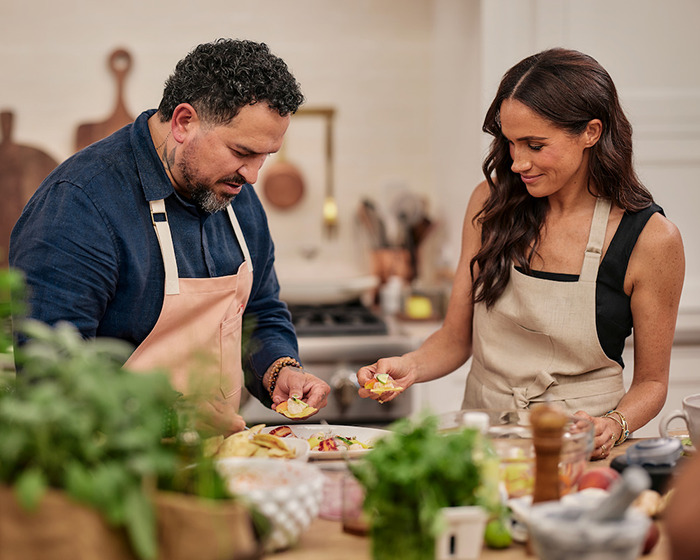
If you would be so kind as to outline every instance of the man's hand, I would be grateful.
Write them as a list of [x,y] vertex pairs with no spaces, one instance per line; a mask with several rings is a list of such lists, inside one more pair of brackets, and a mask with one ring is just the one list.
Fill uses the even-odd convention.
[[287,401],[290,397],[295,396],[306,402],[309,406],[320,409],[327,405],[327,398],[330,393],[330,387],[326,382],[315,376],[306,372],[298,367],[290,366],[286,366],[280,370],[272,399],[274,408],[282,402]]
[[212,396],[202,397],[197,399],[197,403],[196,410],[198,422],[197,428],[205,433],[213,435],[222,435],[226,437],[234,433],[242,431],[247,426],[244,418],[240,416],[230,400],[226,400],[219,396],[214,395]]

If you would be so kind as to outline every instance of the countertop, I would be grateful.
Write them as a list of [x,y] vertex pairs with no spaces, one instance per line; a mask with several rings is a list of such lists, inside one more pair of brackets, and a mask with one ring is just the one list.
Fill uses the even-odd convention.
[[[314,521],[294,548],[265,556],[266,559],[282,560],[371,560],[370,541],[369,537],[353,535],[343,532],[341,522],[325,520],[319,518]],[[502,550],[483,548],[480,560],[534,560],[534,556],[528,554],[523,544],[513,543],[509,548]],[[670,556],[662,520],[658,521],[661,534],[659,542],[650,554],[640,557],[646,560],[668,560]],[[603,466],[608,464],[616,456],[624,454],[626,450],[635,440],[630,440],[624,444],[615,448],[606,460],[590,462],[588,468]]]

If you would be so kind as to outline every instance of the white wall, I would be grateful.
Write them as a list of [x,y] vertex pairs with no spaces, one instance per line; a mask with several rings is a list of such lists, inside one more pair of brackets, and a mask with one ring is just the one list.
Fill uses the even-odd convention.
[[320,122],[296,120],[288,136],[287,155],[303,170],[310,188],[299,206],[283,212],[267,206],[282,261],[297,257],[302,246],[313,245],[325,261],[348,260],[360,267],[368,267],[368,246],[354,218],[359,199],[367,195],[382,199],[399,185],[426,196],[438,226],[423,251],[426,268],[457,263],[461,223],[468,196],[481,177],[480,162],[488,140],[480,131],[482,116],[505,69],[534,51],[559,44],[591,53],[611,72],[634,125],[637,160],[642,177],[684,235],[688,259],[684,307],[700,307],[700,256],[695,248],[699,234],[696,216],[700,190],[694,188],[700,165],[700,36],[700,4],[694,0],[486,0],[240,0],[206,0],[195,5],[186,1],[114,2],[28,0],[24,2],[4,2],[0,38],[0,108],[15,112],[14,141],[39,147],[60,160],[72,153],[76,126],[105,119],[112,112],[116,85],[106,66],[107,54],[120,45],[130,50],[135,62],[125,87],[126,103],[133,115],[158,103],[163,84],[178,59],[198,43],[228,36],[264,41],[286,61],[301,82],[310,106],[335,107],[335,188],[342,215],[338,239],[328,240],[321,233],[321,206],[324,187],[323,135]]
[[439,225],[432,242],[446,247],[446,258],[453,266],[459,247],[459,225],[469,192],[478,177],[478,74],[472,66],[478,65],[478,2],[457,0],[294,0],[206,0],[196,3],[182,1],[116,2],[30,0],[3,6],[0,39],[0,108],[15,112],[14,142],[40,147],[59,161],[72,154],[76,128],[80,123],[103,121],[114,108],[116,86],[105,61],[112,50],[123,45],[135,60],[125,83],[126,105],[133,115],[158,104],[164,82],[178,60],[197,44],[225,36],[264,41],[286,61],[302,85],[309,106],[334,106],[335,189],[340,209],[339,236],[331,241],[322,235],[321,208],[325,182],[323,120],[303,117],[293,120],[286,143],[286,157],[301,167],[307,182],[306,196],[297,207],[283,212],[267,205],[282,265],[310,245],[319,249],[319,261],[349,260],[360,267],[368,267],[369,253],[363,230],[359,232],[355,217],[359,200],[366,195],[380,200],[399,185],[428,197],[431,211]]

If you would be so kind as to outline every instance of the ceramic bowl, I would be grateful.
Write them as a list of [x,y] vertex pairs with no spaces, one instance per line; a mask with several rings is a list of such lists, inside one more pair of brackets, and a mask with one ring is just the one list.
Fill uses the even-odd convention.
[[263,458],[243,458],[233,457],[216,461],[217,468],[226,481],[228,489],[235,495],[256,508],[270,521],[272,528],[271,534],[265,543],[266,553],[288,548],[296,543],[301,535],[318,515],[320,506],[324,479],[320,469],[313,464],[300,461]]
[[[447,430],[466,426],[467,417],[465,413],[480,412],[488,417],[486,431],[491,442],[500,459],[500,475],[503,488],[509,499],[531,495],[534,489],[535,455],[530,422],[530,410],[486,410],[453,411],[440,416],[441,428]],[[593,451],[594,428],[592,422],[571,416],[564,429],[559,467],[560,483],[560,496],[575,491],[579,478],[583,473]]]

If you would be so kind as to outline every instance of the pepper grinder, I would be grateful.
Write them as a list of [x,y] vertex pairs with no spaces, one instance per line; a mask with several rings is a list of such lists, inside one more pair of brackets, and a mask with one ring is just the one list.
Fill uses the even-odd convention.
[[560,499],[559,470],[559,463],[562,444],[562,438],[568,418],[564,412],[548,404],[543,404],[533,408],[531,415],[531,421],[535,454],[535,479],[532,503],[556,500]]

